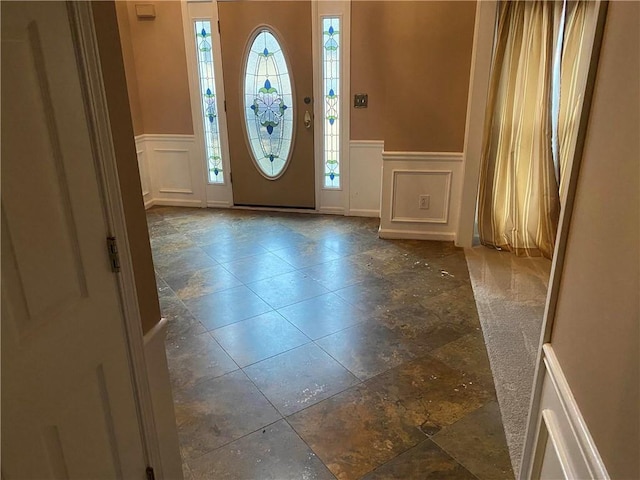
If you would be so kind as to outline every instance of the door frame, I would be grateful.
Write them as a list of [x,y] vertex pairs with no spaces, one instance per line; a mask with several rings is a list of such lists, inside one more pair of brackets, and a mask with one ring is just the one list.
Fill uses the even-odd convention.
[[90,137],[98,179],[106,223],[110,234],[117,238],[121,271],[116,276],[125,331],[129,365],[144,455],[147,467],[153,467],[156,478],[163,478],[161,451],[153,411],[152,398],[149,386],[140,311],[138,303],[132,259],[127,231],[108,108],[92,11],[91,2],[67,2],[74,45],[78,60],[79,78],[85,103]]
[[498,0],[486,0],[477,2],[476,9],[469,88],[465,126],[462,194],[460,200],[458,224],[456,228],[455,239],[456,246],[469,248],[473,246],[480,173],[480,168],[485,120],[485,113],[488,101],[488,94],[495,33],[498,10]]
[[[327,1],[312,0],[312,39],[313,61],[314,99],[314,127],[316,194],[316,211],[320,213],[344,215],[348,215],[350,202],[349,181],[350,125],[350,52],[351,0],[339,1]],[[327,188],[323,186],[324,172],[323,152],[324,124],[322,110],[323,101],[322,84],[322,44],[321,40],[322,28],[322,20],[326,17],[336,17],[340,19],[340,89],[339,93],[341,97],[340,102],[340,187],[336,188]]]
[[[311,0],[312,30],[312,47],[314,111],[314,163],[315,209],[256,207],[235,207],[233,200],[233,188],[230,180],[231,168],[229,157],[228,127],[224,103],[225,98],[220,33],[218,29],[212,28],[213,58],[216,89],[216,101],[223,158],[223,167],[227,174],[224,183],[212,184],[208,183],[207,168],[203,168],[204,174],[203,180],[205,187],[202,203],[208,207],[229,208],[348,215],[349,209],[350,70],[350,22],[351,0],[324,1]],[[322,133],[323,126],[322,115],[322,102],[316,100],[322,98],[321,81],[322,83],[321,46],[320,38],[322,18],[328,16],[341,18],[341,79],[342,97],[340,101],[341,116],[340,161],[341,187],[332,189],[325,188],[322,181],[324,175]],[[192,22],[196,19],[210,19],[212,26],[218,23],[218,2],[223,0],[181,0],[182,17],[192,116],[197,155],[201,162],[206,161],[204,151],[204,135],[202,123],[199,86],[195,47],[192,31]],[[192,15],[189,10],[190,5],[199,5],[196,9],[207,10],[207,15],[200,14]]]
[[[219,27],[217,0],[181,0],[181,8],[190,101],[195,145],[194,150],[198,158],[200,169],[203,173],[202,181],[204,186],[203,192],[202,205],[208,207],[228,208],[233,206],[233,195],[231,177],[231,167],[229,157],[229,145],[223,76],[221,46]],[[222,157],[224,181],[217,184],[209,183],[204,142],[204,131],[202,115],[198,69],[193,32],[193,21],[200,20],[210,20],[212,27],[212,42],[216,97],[216,104]],[[192,4],[199,11],[192,15],[189,8]]]

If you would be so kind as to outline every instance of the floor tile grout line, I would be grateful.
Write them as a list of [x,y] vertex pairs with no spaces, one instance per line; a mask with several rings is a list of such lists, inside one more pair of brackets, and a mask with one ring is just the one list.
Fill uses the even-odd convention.
[[481,480],[472,472],[456,458],[435,442],[432,438],[425,434],[425,438],[421,441],[414,445],[401,452],[390,459],[379,465],[373,469],[365,473],[361,478],[383,468],[385,465],[389,464],[395,460],[402,455],[412,450],[417,448],[421,445],[427,442],[433,444],[437,448],[441,450],[461,467],[476,479]]
[[[216,342],[222,350],[234,363],[238,368],[238,369],[242,369],[242,368],[235,359],[224,347],[215,337],[211,332],[207,331],[206,333],[208,333],[212,339]],[[223,376],[227,374],[222,375]],[[232,372],[227,372],[230,373]]]
[[[190,463],[223,448],[229,445],[242,439],[258,432],[272,426],[280,421],[284,420],[284,416],[274,421],[257,429],[247,433],[239,437],[229,441],[214,448],[208,451],[193,457],[186,459],[187,464],[191,469]],[[185,461],[183,458],[183,463]]]
[[291,352],[291,351],[304,346],[308,345],[313,342],[313,341],[309,339],[309,341],[291,348],[289,348],[273,355],[261,359],[257,361],[251,363],[244,366],[242,366],[238,367],[242,369],[250,367],[267,360],[273,359],[273,358],[283,354]]
[[[458,459],[456,455],[454,455],[451,453],[446,449],[435,441],[432,437],[428,438],[439,448],[454,460],[475,478],[479,480],[483,480],[477,475],[473,472],[463,463]],[[453,425],[458,422],[453,422],[455,423],[451,425]],[[462,420],[463,419],[459,419],[458,421]],[[463,417],[464,418],[467,416]]]
[[[319,404],[354,387],[363,383],[357,376],[325,351],[320,349],[355,378],[356,382],[334,393],[329,396],[309,405],[308,405],[301,409],[287,415],[283,414],[283,418],[289,417],[297,414],[309,408]],[[272,359],[278,356],[283,355],[297,349],[313,344],[312,341],[291,349],[273,356],[254,363],[245,367],[239,367],[242,369],[254,366],[264,361]],[[259,390],[262,391],[258,385],[254,383]],[[245,372],[250,379],[251,377]],[[274,406],[281,413],[279,409]]]
[[289,426],[298,438],[306,445],[310,452],[312,452],[315,456],[329,472],[336,480],[337,477],[325,462],[315,450],[309,444],[300,434],[290,422],[289,423],[288,417],[284,417],[284,420]]
[[[255,383],[252,378],[248,375],[248,373],[244,371],[243,367],[241,367],[242,372],[245,376],[262,396],[268,403],[276,412],[280,417],[278,421],[285,418],[284,416],[265,394]],[[260,428],[264,429],[266,427],[264,426]],[[277,422],[272,422],[270,425]],[[257,431],[261,429],[256,430]]]
[[357,382],[340,391],[333,394],[313,404],[306,406],[299,410],[284,417],[285,419],[291,417],[295,416],[311,408],[316,407],[321,404],[337,396],[355,388],[361,386],[365,386],[366,388],[365,382],[356,377],[353,373],[349,371],[352,375],[356,378]]
[[285,419],[285,416],[277,407],[267,396],[253,380],[250,375],[242,369],[247,367],[241,367],[242,371],[252,384],[275,410],[279,415],[280,415],[281,419]]
[[[178,296],[172,288],[161,275],[159,275],[162,280],[167,284],[167,288],[171,291],[173,295],[178,301],[185,310],[187,310],[194,319],[204,328],[205,332],[207,332],[206,328],[202,323],[191,311],[186,305],[182,299]],[[162,317],[162,312],[160,312]]]
[[[270,309],[268,311],[264,312],[254,315],[235,321],[216,327],[212,329],[206,330],[210,333],[211,333],[217,330],[249,320],[253,319],[260,316],[273,312],[279,313],[269,305],[267,304],[268,305]],[[206,329],[206,324],[205,327]]]
[[360,382],[358,383],[364,383],[364,380],[363,380],[354,372],[336,358],[333,355],[320,345],[314,340],[313,343],[324,352],[349,372]]
[[369,321],[369,319],[365,319],[357,322],[335,331],[321,336],[311,340],[315,342],[324,339],[335,334],[337,334],[345,331],[353,327],[355,327],[363,324]]
[[[265,299],[257,292],[250,287],[250,284],[245,284],[246,287],[250,289],[253,293],[270,306],[273,310],[277,310],[308,300],[318,297],[331,292],[327,291],[319,293],[319,294],[308,297],[293,303],[275,307]],[[296,271],[288,273],[298,273]],[[320,286],[325,289],[327,288],[321,285]],[[254,283],[259,283],[257,282],[251,282]],[[274,276],[270,278],[275,278]],[[268,278],[264,280],[269,280]]]

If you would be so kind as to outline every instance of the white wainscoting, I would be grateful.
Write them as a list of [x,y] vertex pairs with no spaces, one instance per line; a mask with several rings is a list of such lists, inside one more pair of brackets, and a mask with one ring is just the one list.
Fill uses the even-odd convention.
[[199,151],[193,135],[172,135],[146,134],[135,137],[144,200],[146,209],[154,205],[165,205],[199,207],[206,207],[205,192],[205,179],[204,166],[200,159]]
[[541,400],[537,410],[531,415],[536,415],[536,429],[533,455],[531,471],[522,473],[520,477],[524,480],[551,479],[564,479],[568,480],[579,479],[606,479],[610,478],[576,402],[560,364],[550,344],[544,344],[543,349],[543,383]]
[[[174,135],[146,134],[135,137],[145,208],[157,205],[228,208],[233,206],[231,187],[229,183],[222,185],[206,185],[204,166],[200,160],[200,151],[193,135]],[[348,188],[334,191],[325,190],[334,197],[324,199],[326,204],[318,206],[318,212],[354,216],[380,217],[383,142],[375,140],[369,141],[358,140],[349,142],[349,163]],[[342,205],[346,203],[343,196],[349,195],[347,210]]]
[[139,136],[135,138],[136,151],[140,177],[143,197],[145,208],[149,208],[153,203],[151,180],[150,175],[150,171],[147,158],[145,141]]
[[[462,186],[463,154],[455,152],[397,152],[383,151],[382,156],[382,189],[380,237],[385,238],[418,239],[455,241],[458,223],[459,204]],[[427,196],[427,207],[420,208],[420,196]]]
[[170,479],[182,479],[183,475],[178,436],[175,421],[174,407],[165,348],[165,341],[167,320],[163,318],[160,322],[144,335],[144,353],[147,370],[147,375],[151,397],[154,421],[157,434],[161,460],[161,478]]
[[385,142],[376,140],[351,140],[350,144],[349,167],[349,207],[348,216],[380,217],[380,205],[382,182],[382,154]]

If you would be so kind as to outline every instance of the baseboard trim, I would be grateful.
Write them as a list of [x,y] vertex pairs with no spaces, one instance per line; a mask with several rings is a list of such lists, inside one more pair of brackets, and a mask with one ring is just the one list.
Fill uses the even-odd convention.
[[199,200],[177,199],[158,198],[152,200],[153,205],[160,206],[167,206],[188,207],[205,208],[206,204]]
[[405,230],[387,229],[379,228],[379,237],[385,239],[407,239],[424,240],[447,241],[455,241],[455,233],[451,232],[431,232],[427,231]]
[[543,344],[544,360],[546,370],[561,403],[564,412],[565,412],[588,468],[593,478],[602,479],[609,479],[610,477],[586,423],[583,417],[556,355],[551,344]]
[[210,208],[230,208],[233,206],[230,202],[226,201],[214,201],[210,200],[208,201],[207,202],[207,207]]
[[345,211],[344,207],[323,207],[319,209],[318,208],[317,213],[323,214],[338,215],[344,215]]
[[144,202],[144,206],[145,210],[146,210],[154,206],[155,204],[155,200],[153,199],[151,199]]
[[285,212],[302,213],[311,214],[318,213],[315,209],[293,208],[271,207],[246,206],[242,205],[234,205],[229,208],[240,210],[264,211],[271,212]]
[[348,216],[368,217],[372,217],[379,218],[380,216],[380,212],[379,210],[371,209],[350,209],[348,212]]

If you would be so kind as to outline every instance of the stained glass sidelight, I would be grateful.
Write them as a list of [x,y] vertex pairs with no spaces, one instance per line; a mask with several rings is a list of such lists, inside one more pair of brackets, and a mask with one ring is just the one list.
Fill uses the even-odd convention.
[[272,179],[279,177],[286,168],[291,149],[293,136],[293,99],[290,75],[282,48],[273,33],[266,29],[259,32],[251,46],[246,61],[244,98],[245,120],[250,147],[256,164],[265,177]]
[[209,184],[223,183],[224,179],[217,108],[211,32],[211,22],[207,20],[194,21],[197,60],[199,76],[199,82],[204,130],[205,152],[207,159]]
[[324,188],[340,188],[340,125],[339,121],[340,109],[339,101],[340,95],[340,19],[336,17],[325,17],[322,21],[323,30],[322,45],[323,85],[324,102],[323,106],[324,130],[323,135]]

